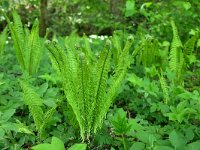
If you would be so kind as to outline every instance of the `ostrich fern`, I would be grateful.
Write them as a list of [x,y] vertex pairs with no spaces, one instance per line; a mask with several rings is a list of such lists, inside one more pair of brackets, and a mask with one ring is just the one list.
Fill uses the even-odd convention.
[[169,100],[169,92],[166,80],[164,76],[163,77],[163,72],[161,69],[160,73],[158,73],[160,83],[162,91],[163,91],[163,95],[165,104],[168,104]]
[[[147,39],[142,40],[141,44],[140,45],[136,47],[135,51],[132,52],[134,53],[138,53],[137,61],[136,63],[137,65],[141,64],[145,67],[150,67],[156,64],[158,60],[159,54],[160,53],[158,45],[158,41],[157,39],[153,39],[150,37],[145,38]],[[152,57],[149,57],[150,56]]]
[[190,62],[189,61],[188,57],[192,55],[193,52],[195,47],[195,43],[196,43],[198,38],[198,34],[196,33],[189,39],[188,39],[184,45],[183,50],[183,52],[186,63]]
[[170,53],[169,58],[169,66],[172,72],[173,71],[175,73],[176,77],[176,81],[173,82],[177,83],[181,83],[182,79],[182,74],[183,72],[186,68],[187,63],[189,62],[188,57],[189,56],[191,55],[194,50],[195,46],[195,44],[198,38],[198,34],[196,33],[183,45],[178,34],[178,31],[176,26],[174,22],[175,21],[171,21],[171,24],[173,33],[173,37],[171,45]]
[[182,43],[178,34],[178,31],[176,26],[174,22],[175,21],[171,21],[171,24],[173,33],[173,37],[172,41],[171,46],[169,57],[170,58],[169,65],[169,66],[172,72],[173,71],[176,75],[176,81],[174,82],[179,83],[180,83],[181,79],[181,74],[183,70],[184,59],[183,54],[182,47],[183,47]]
[[39,23],[36,19],[32,27],[31,31],[30,31],[26,28],[24,28],[19,15],[14,11],[12,14],[13,18],[13,24],[10,20],[6,15],[3,11],[3,13],[6,18],[11,34],[11,36],[13,40],[17,58],[20,65],[22,69],[26,71],[30,75],[31,75],[37,72],[41,58],[43,50],[43,49],[39,35]]
[[[125,47],[121,52],[120,56],[113,75],[109,75],[110,69],[111,51],[110,42],[108,41],[103,51],[101,51],[99,59],[95,59],[91,58],[91,53],[90,49],[86,49],[82,52],[72,49],[63,50],[57,43],[53,42],[48,42],[46,45],[50,53],[52,63],[58,68],[59,74],[62,77],[63,87],[66,97],[74,112],[80,128],[80,132],[82,139],[87,141],[91,135],[95,133],[102,125],[104,118],[105,118],[110,106],[111,105],[122,80],[123,80],[129,64],[128,62],[129,50],[133,41],[132,37],[127,40]],[[108,79],[112,79],[112,84],[108,85]]]

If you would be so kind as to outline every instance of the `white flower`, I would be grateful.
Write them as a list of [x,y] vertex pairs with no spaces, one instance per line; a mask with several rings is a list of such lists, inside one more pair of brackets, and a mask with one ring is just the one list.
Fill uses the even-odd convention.
[[99,37],[96,35],[90,35],[89,37],[93,39],[97,39]]

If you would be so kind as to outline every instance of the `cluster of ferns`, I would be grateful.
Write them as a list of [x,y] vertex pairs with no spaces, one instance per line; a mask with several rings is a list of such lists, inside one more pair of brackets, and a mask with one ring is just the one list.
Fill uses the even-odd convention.
[[[133,46],[133,36],[128,37],[124,44],[122,44],[120,36],[114,34],[111,38],[107,40],[105,46],[98,56],[97,56],[92,52],[88,38],[83,36],[84,46],[80,47],[75,47],[76,39],[66,39],[65,49],[58,43],[54,41],[45,41],[39,37],[39,24],[37,20],[34,23],[31,30],[24,27],[19,16],[16,12],[13,12],[13,24],[5,14],[4,14],[8,23],[8,29],[7,28],[0,34],[0,52],[1,54],[6,38],[7,40],[7,31],[9,29],[13,41],[17,59],[24,73],[28,73],[29,77],[37,72],[40,65],[41,58],[45,47],[49,50],[49,57],[52,63],[53,68],[56,70],[62,81],[63,88],[67,101],[71,107],[75,115],[79,125],[81,138],[86,141],[88,141],[91,135],[95,134],[101,127],[108,111],[115,98],[121,83],[124,79],[128,69],[134,58],[136,55],[136,64],[141,64],[145,67],[150,67],[163,62],[162,60],[168,60],[169,67],[176,76],[174,83],[180,84],[182,80],[182,72],[187,69],[188,56],[192,54],[198,37],[197,33],[193,36],[183,45],[179,37],[177,29],[173,20],[171,23],[173,34],[173,38],[168,56],[164,58],[160,54],[159,43],[157,39],[145,38],[130,54],[130,50]],[[56,110],[56,106],[50,109],[46,112],[43,112],[43,101],[33,89],[27,81],[20,80],[20,84],[23,90],[25,103],[29,108],[30,113],[33,117],[37,131],[42,139],[47,124]],[[167,83],[163,74],[162,68],[158,68],[158,76],[160,81],[164,99],[166,103],[169,101],[169,96]]]

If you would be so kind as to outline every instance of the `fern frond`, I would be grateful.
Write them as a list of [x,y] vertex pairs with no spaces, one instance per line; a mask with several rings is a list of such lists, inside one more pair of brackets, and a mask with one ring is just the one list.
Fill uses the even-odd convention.
[[95,58],[93,53],[92,52],[91,47],[89,41],[89,40],[85,34],[84,34],[83,38],[84,42],[84,47],[83,51],[85,55],[87,58],[86,60],[95,61]]
[[30,75],[36,73],[39,67],[40,62],[44,48],[41,46],[39,34],[39,22],[36,20],[33,25],[31,32],[26,28],[24,28],[19,15],[18,15],[16,11],[15,10],[12,14],[14,23],[11,23],[11,22],[8,17],[4,14],[8,23],[9,28],[11,32],[11,36],[13,40],[16,53],[17,59],[22,69],[26,71]]
[[170,69],[175,73],[177,78],[177,82],[179,82],[181,77],[181,74],[183,70],[184,59],[183,55],[182,48],[183,47],[180,39],[178,33],[178,31],[175,25],[174,21],[171,21],[171,23],[173,34],[173,39],[171,45],[171,47],[169,57],[170,58],[169,65]]
[[173,34],[172,46],[175,47],[183,47],[182,43],[179,36],[177,27],[176,26],[174,21],[172,20],[171,19],[171,23]]
[[119,57],[121,50],[122,52],[122,45],[121,47],[122,44],[121,43],[122,39],[120,37],[117,32],[114,32],[112,39],[111,39],[113,44],[113,48],[110,50],[112,50],[112,54],[113,58],[115,64],[117,64],[118,60],[120,56]]
[[184,45],[183,51],[185,60],[186,60],[186,64],[187,63],[189,62],[188,57],[189,56],[193,53],[195,46],[195,44],[198,38],[198,34],[197,33],[191,37]]
[[134,40],[133,36],[129,36],[127,39],[127,40],[123,49],[120,53],[119,56],[117,63],[116,68],[114,72],[116,73],[120,73],[121,69],[129,67],[130,62],[131,63],[130,61],[133,61],[129,58],[131,58],[129,54],[131,46],[132,46]]
[[45,130],[45,129],[50,121],[51,121],[51,119],[56,110],[57,106],[55,106],[53,107],[47,111],[44,115],[44,118],[39,131],[40,135],[40,138],[44,138],[43,137]]
[[93,117],[93,123],[92,121],[93,130],[95,131],[97,127],[101,124],[101,117],[99,113],[101,110],[104,104],[105,97],[107,84],[108,77],[108,73],[110,65],[110,59],[111,55],[110,48],[110,41],[107,41],[107,43],[105,49],[101,52],[100,57],[97,64],[97,79],[95,84],[97,85],[95,90],[96,92],[94,106],[93,110],[94,109],[95,109]]
[[83,123],[80,111],[79,106],[77,102],[78,97],[77,96],[77,92],[78,94],[77,86],[80,84],[76,84],[78,78],[77,75],[78,64],[76,59],[74,59],[73,54],[70,53],[73,51],[68,50],[68,54],[70,55],[66,55],[66,54],[62,48],[56,43],[46,43],[46,46],[50,53],[54,61],[57,65],[60,71],[60,73],[63,83],[63,88],[68,101],[73,110],[78,122],[82,132],[83,128]]
[[38,132],[40,139],[42,139],[44,134],[45,129],[47,126],[53,115],[56,110],[57,106],[55,106],[50,109],[45,113],[44,113],[42,109],[43,105],[43,101],[39,96],[26,81],[20,80],[20,84],[23,90],[24,96],[24,101],[25,103],[28,107],[31,115],[32,115],[36,128],[36,129]]
[[11,31],[11,36],[14,42],[14,46],[15,48],[16,54],[18,61],[23,69],[25,69],[25,63],[23,49],[24,51],[23,45],[24,47],[24,32],[22,23],[20,17],[17,13],[17,12],[14,11],[12,14],[13,16],[14,23],[11,23],[8,17],[6,16],[10,31]]
[[161,73],[159,75],[158,73],[159,79],[163,93],[164,100],[165,104],[168,104],[169,100],[169,96],[168,87],[166,81],[166,79],[164,78],[162,70],[161,69]]
[[[101,127],[103,120],[106,116],[105,116],[108,111],[109,108],[113,101],[113,100],[115,97],[119,87],[122,81],[123,80],[130,63],[131,62],[129,56],[129,51],[134,39],[133,38],[132,36],[129,36],[126,43],[124,48],[123,49],[120,53],[118,63],[115,70],[114,71],[115,73],[111,78],[113,82],[111,83],[113,84],[109,86],[111,87],[107,87],[107,91],[103,91],[106,93],[103,98],[105,100],[99,103],[102,105],[98,106],[97,106],[94,108],[99,107],[100,109],[101,110],[97,110],[98,114],[97,112],[95,116],[96,118],[94,126],[93,124],[94,128],[94,133]],[[105,87],[103,88],[106,88],[106,84]]]
[[29,73],[30,74],[36,73],[39,67],[39,65],[43,51],[44,48],[42,48],[40,39],[39,34],[39,24],[38,20],[35,20],[35,21],[32,28],[29,38],[25,38],[28,39],[28,50],[27,50],[29,54],[28,56],[29,60],[28,62],[27,60],[28,65]]
[[39,131],[42,125],[43,119],[43,111],[41,107],[43,106],[43,104],[42,100],[38,95],[29,85],[29,84],[24,81],[23,82],[21,79],[20,84],[23,90],[24,94],[24,101],[26,105],[28,105],[30,112],[34,120],[36,127],[37,131]]

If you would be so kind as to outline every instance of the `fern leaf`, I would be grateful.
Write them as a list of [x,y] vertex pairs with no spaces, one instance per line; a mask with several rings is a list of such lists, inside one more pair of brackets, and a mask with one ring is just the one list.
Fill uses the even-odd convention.
[[176,74],[177,78],[177,82],[179,82],[181,77],[181,74],[183,70],[184,59],[183,55],[182,48],[183,47],[178,34],[178,31],[175,25],[174,21],[171,21],[171,23],[173,34],[173,39],[171,45],[170,54],[169,59],[170,57],[169,65],[170,69]]
[[159,79],[163,93],[164,99],[164,101],[167,105],[169,101],[169,96],[168,87],[165,79],[163,75],[163,74],[162,70],[160,75],[159,73]]
[[185,60],[187,61],[185,62],[189,62],[188,57],[188,56],[192,54],[194,50],[196,41],[197,41],[198,35],[197,33],[191,37],[184,45],[183,51]]
[[20,84],[23,90],[24,94],[24,100],[26,105],[28,105],[30,112],[34,120],[36,127],[37,131],[39,131],[42,125],[43,119],[43,112],[41,107],[43,106],[42,100],[38,95],[29,85],[29,84],[24,81],[22,81],[21,79]]
[[[79,84],[75,84],[78,78],[77,75],[77,71],[76,71],[78,67],[77,67],[78,65],[73,66],[75,65],[73,64],[77,64],[76,60],[75,58],[74,60],[72,55],[66,55],[66,54],[62,48],[56,43],[47,43],[46,46],[49,51],[51,54],[54,61],[58,65],[63,82],[63,88],[68,101],[73,110],[78,122],[82,132],[84,129],[82,125],[84,124],[82,120],[80,111],[79,106],[77,102],[78,97],[77,96],[78,91],[77,90],[77,85]],[[70,54],[70,51],[68,51],[69,53],[67,54]]]
[[44,133],[45,129],[47,126],[53,115],[56,110],[57,106],[55,106],[53,107],[47,111],[44,115],[44,118],[39,131],[40,135],[40,138],[43,138]]
[[23,51],[24,41],[24,32],[22,23],[20,17],[17,13],[17,12],[14,11],[12,15],[13,15],[14,24],[13,25],[7,17],[6,17],[8,22],[11,33],[11,36],[14,42],[14,45],[16,53],[17,58],[22,68],[25,69],[25,63]]
[[108,76],[108,72],[110,65],[110,59],[111,55],[110,48],[110,41],[107,41],[107,43],[105,49],[101,52],[100,57],[98,61],[97,68],[97,75],[96,86],[97,84],[95,91],[96,91],[95,100],[94,108],[92,109],[95,109],[93,117],[93,123],[92,121],[93,130],[95,131],[97,126],[98,127],[100,123],[101,125],[101,120],[99,116],[100,115],[99,113],[102,108],[104,104],[105,97],[107,84]]
[[29,74],[31,74],[36,73],[39,67],[39,65],[43,51],[43,49],[40,42],[39,31],[39,23],[36,19],[35,21],[32,28],[28,41],[29,45],[29,49],[28,50],[29,54],[28,56],[29,60],[28,62]]

